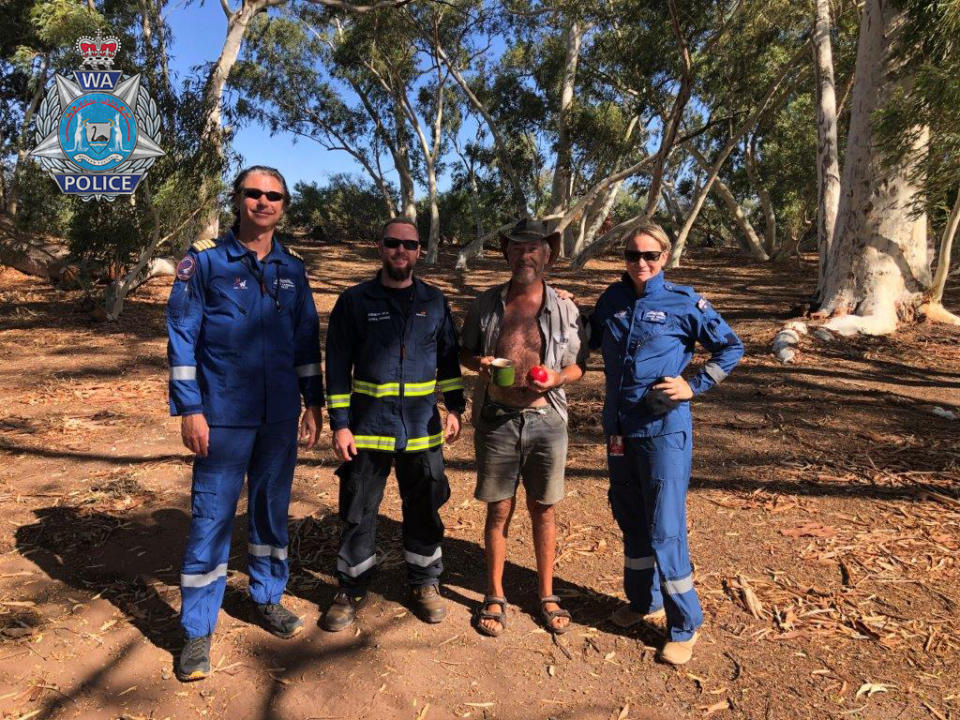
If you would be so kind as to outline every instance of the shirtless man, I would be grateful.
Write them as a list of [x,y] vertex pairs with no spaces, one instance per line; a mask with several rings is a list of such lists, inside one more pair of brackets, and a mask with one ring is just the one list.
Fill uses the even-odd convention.
[[[555,504],[563,497],[567,442],[567,405],[563,385],[579,380],[587,348],[576,306],[544,282],[544,273],[557,257],[560,239],[543,221],[526,219],[517,223],[508,234],[500,235],[501,248],[512,272],[511,281],[483,292],[471,305],[464,323],[461,345],[461,364],[480,373],[473,404],[473,416],[478,474],[475,497],[488,504],[484,535],[487,570],[487,593],[477,615],[477,631],[496,637],[506,628],[506,601],[503,583],[507,534],[515,506],[517,487],[522,479],[531,518],[538,575],[541,616],[547,631],[560,634],[570,629],[570,613],[559,606],[559,598],[553,594],[553,568],[555,553]],[[497,357],[512,360],[516,377],[511,388],[491,384],[491,362]],[[540,381],[527,376],[535,366],[543,372]]]

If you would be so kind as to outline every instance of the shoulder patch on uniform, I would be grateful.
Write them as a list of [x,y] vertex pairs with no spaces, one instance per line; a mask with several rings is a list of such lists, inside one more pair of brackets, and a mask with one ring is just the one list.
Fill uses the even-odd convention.
[[196,262],[194,258],[187,254],[178,264],[176,270],[176,278],[184,282],[189,281],[196,269]]
[[700,296],[697,302],[697,306],[699,310],[703,311],[711,307],[709,302],[704,296]]
[[216,243],[214,240],[206,239],[195,241],[190,247],[197,252],[202,252],[216,247]]
[[288,254],[302,262],[305,262],[303,256],[293,249],[284,245],[283,248],[286,252]]

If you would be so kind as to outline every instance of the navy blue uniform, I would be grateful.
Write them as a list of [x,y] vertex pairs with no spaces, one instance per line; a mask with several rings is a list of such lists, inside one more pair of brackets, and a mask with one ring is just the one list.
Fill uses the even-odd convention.
[[[686,534],[686,499],[692,452],[692,425],[689,402],[675,403],[653,387],[662,377],[680,375],[691,359],[697,341],[711,353],[710,359],[689,383],[695,397],[727,377],[743,355],[743,343],[710,304],[690,288],[666,282],[661,272],[645,283],[644,294],[638,296],[627,274],[603,292],[591,317],[591,347],[602,349],[607,382],[602,426],[608,439],[608,461],[611,483],[609,494],[613,514],[624,535],[624,585],[632,610],[646,614],[665,606],[671,641],[688,640],[702,621],[702,612],[693,584]],[[610,454],[609,437],[623,437],[623,454]]]
[[297,430],[302,398],[306,406],[322,406],[324,402],[317,314],[302,259],[275,239],[270,253],[261,260],[239,243],[231,230],[220,239],[196,242],[180,263],[167,307],[168,355],[170,366],[169,404],[172,415],[203,414],[210,428],[208,456],[194,458],[191,526],[181,577],[182,607],[180,620],[188,638],[212,634],[223,595],[233,520],[244,477],[248,476],[250,594],[256,603],[278,603],[288,579],[287,544],[287,513],[296,455]]
[[443,429],[436,402],[436,390],[442,391],[447,410],[462,412],[465,404],[460,368],[458,339],[447,302],[440,291],[415,277],[409,289],[386,289],[379,276],[346,290],[338,299],[331,314],[327,335],[327,389],[332,430],[351,429],[359,455],[336,471],[340,479],[339,511],[343,526],[336,573],[342,587],[363,591],[376,564],[375,539],[377,513],[391,464],[395,465],[403,506],[403,546],[411,586],[436,584],[443,568],[441,544],[444,529],[438,510],[450,496],[442,458]]

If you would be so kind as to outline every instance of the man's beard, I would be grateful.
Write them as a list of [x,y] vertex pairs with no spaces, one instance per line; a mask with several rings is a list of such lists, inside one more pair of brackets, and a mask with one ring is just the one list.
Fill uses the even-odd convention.
[[408,264],[404,267],[397,268],[385,261],[383,264],[385,271],[390,279],[396,281],[405,281],[411,277],[413,270],[413,264]]

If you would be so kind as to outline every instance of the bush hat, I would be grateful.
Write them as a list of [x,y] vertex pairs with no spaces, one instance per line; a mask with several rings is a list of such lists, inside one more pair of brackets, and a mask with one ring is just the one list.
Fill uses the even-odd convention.
[[560,247],[560,232],[549,231],[547,222],[537,219],[525,218],[518,221],[509,231],[500,233],[499,237],[503,256],[507,258],[508,243],[548,242],[551,252],[548,263],[552,264],[559,255]]

